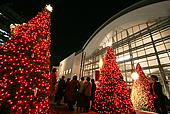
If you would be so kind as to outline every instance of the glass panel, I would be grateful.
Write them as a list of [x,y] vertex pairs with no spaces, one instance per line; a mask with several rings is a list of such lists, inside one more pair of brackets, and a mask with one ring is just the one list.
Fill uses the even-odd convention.
[[126,81],[125,73],[121,73],[123,77],[124,81]]
[[134,34],[135,33],[139,31],[139,26],[137,26],[133,27]]
[[153,45],[151,45],[143,47],[146,49],[144,50],[151,48],[153,48]]
[[153,40],[156,40],[161,38],[160,34],[157,34],[151,37],[153,37]]
[[123,55],[119,55],[118,58],[118,59],[122,59],[123,57]]
[[90,77],[92,74],[92,70],[90,70]]
[[85,65],[84,68],[85,71],[87,69]]
[[127,36],[127,32],[124,30],[122,33],[122,38],[126,38]]
[[88,64],[88,69],[92,69],[92,64],[90,64],[89,66]]
[[167,81],[168,80],[170,80],[170,67],[165,67],[163,68],[166,76]]
[[166,48],[169,49],[170,49],[170,39],[166,41],[165,42]]
[[158,52],[162,50],[165,50],[165,46],[162,44],[157,46],[156,47],[156,48]]
[[131,62],[127,62],[125,63],[126,65],[126,70],[128,70],[132,68],[131,66]]
[[150,56],[152,57],[147,57],[148,60],[158,59],[155,57],[157,56]]
[[143,40],[144,44],[145,44],[149,42],[151,42],[151,38],[148,36],[146,37],[144,37]]
[[124,63],[120,63],[122,64],[119,64],[119,67],[121,71],[124,71],[125,70]]
[[143,44],[142,40],[141,39],[136,41],[136,46],[139,46]]
[[161,32],[163,38],[164,37],[170,35],[170,30],[166,30],[168,31]]
[[116,53],[119,53],[119,48],[116,48]]
[[132,78],[131,77],[127,77],[127,82],[132,82]]
[[151,66],[158,65],[157,60],[154,59],[154,60],[149,61],[149,66]]
[[148,67],[148,66],[147,62],[140,62],[141,67]]
[[129,30],[128,28],[128,32],[130,36],[131,35],[133,34],[132,29],[131,27]]
[[166,64],[170,63],[169,58],[167,57],[163,58],[160,59],[161,64]]
[[150,74],[150,73],[148,69],[147,70],[143,70],[143,72],[144,72],[146,76]]
[[147,25],[145,24],[141,24],[140,26],[140,30],[141,30],[147,27]]
[[118,41],[122,40],[121,39],[121,34],[120,33],[116,36],[118,37]]
[[168,57],[168,55],[169,54],[166,53],[158,55],[160,57],[158,58]]
[[130,56],[129,52],[124,54],[124,58],[129,58]]
[[137,57],[137,53],[135,52],[133,52],[133,58]]
[[95,68],[95,64],[94,63],[93,68]]
[[140,50],[138,53],[138,57],[139,56],[145,55],[145,54],[144,50]]
[[117,43],[116,35],[113,37],[115,43],[116,41]]
[[144,50],[146,51],[146,54],[154,53],[155,52],[153,48],[148,49]]
[[146,58],[143,58],[138,60],[141,64],[141,62],[146,62]]
[[96,56],[96,61],[99,61],[99,56]]
[[129,46],[127,45],[124,46],[124,51],[129,50]]
[[131,45],[132,48],[136,47],[135,44],[135,42],[132,42]]
[[153,68],[155,69],[150,69],[151,73],[151,74],[160,75],[159,70],[158,68]]
[[149,21],[148,26],[150,26],[156,23],[157,22],[150,22]]
[[121,47],[119,47],[119,53],[122,52],[123,52],[123,48]]
[[96,63],[96,67],[94,68],[98,68],[99,67],[99,63]]

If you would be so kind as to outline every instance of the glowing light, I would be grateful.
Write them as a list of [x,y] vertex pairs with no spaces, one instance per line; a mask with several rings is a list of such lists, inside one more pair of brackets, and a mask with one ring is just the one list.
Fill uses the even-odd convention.
[[139,78],[139,74],[138,76],[137,72],[133,72],[131,75],[131,77],[135,80]]
[[112,43],[108,43],[107,46],[112,46]]
[[100,58],[99,65],[100,68],[102,68],[103,64],[103,58]]
[[46,9],[51,12],[52,12],[53,9],[50,4],[48,5],[46,5]]
[[125,56],[127,57],[117,59],[116,61],[118,62],[130,59],[132,57],[128,56]]

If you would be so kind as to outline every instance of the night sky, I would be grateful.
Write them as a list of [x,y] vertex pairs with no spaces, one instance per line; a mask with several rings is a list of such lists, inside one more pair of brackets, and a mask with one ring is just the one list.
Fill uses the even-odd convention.
[[12,0],[12,2],[8,2],[4,0],[5,1],[1,1],[0,5],[8,3],[11,8],[24,17],[26,23],[28,21],[38,14],[38,12],[41,12],[43,8],[44,8],[46,4],[51,4],[53,8],[53,11],[51,15],[52,22],[51,29],[51,65],[54,66],[58,66],[60,61],[61,61],[73,53],[76,52],[81,49],[90,36],[106,21],[114,15],[124,9],[131,5],[140,1],[142,0],[134,0],[136,1],[128,0],[16,0]]

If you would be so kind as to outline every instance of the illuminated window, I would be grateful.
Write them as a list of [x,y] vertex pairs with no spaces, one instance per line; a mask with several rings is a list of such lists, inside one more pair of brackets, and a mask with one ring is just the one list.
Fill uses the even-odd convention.
[[69,73],[71,73],[71,69],[69,69]]

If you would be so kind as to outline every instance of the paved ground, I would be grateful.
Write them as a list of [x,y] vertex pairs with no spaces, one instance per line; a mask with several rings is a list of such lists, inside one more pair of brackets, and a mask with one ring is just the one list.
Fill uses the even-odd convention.
[[[54,104],[54,101],[50,101],[49,105],[50,103],[50,107],[49,114],[76,114],[74,113],[78,114],[82,114],[79,110],[78,112],[75,110],[76,111],[72,111],[68,110],[68,106],[65,106],[63,102],[61,102],[61,106],[57,106],[55,102]],[[155,113],[143,111],[136,110],[136,114],[158,114],[156,113]],[[93,111],[89,111],[88,113],[82,113],[85,114],[100,114]],[[75,109],[76,109],[76,107],[74,107]],[[168,114],[170,114],[169,112]]]
[[[74,111],[70,111],[68,108],[68,106],[65,106],[62,101],[61,104],[63,106],[57,106],[56,103],[55,103],[52,101],[50,101],[50,107],[49,114],[75,114],[73,113],[79,114],[83,114],[79,111],[77,112],[76,110]],[[100,114],[92,111],[90,111],[87,113],[82,113],[85,114]],[[76,107],[74,107],[75,109],[76,109]]]

